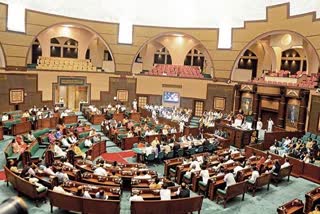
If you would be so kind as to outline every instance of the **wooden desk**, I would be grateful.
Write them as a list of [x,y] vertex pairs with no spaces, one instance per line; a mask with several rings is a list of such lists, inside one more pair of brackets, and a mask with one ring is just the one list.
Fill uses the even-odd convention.
[[[141,188],[134,188],[133,187],[132,192],[137,191],[135,192],[139,192],[139,196],[142,196],[144,200],[160,200],[160,196],[159,191],[161,190],[156,190]],[[175,193],[178,189],[181,186],[176,186],[172,187],[168,187],[169,190],[171,190],[171,198],[178,198],[178,197]]]
[[227,148],[229,149],[232,144],[230,140],[231,139],[226,138],[213,134],[209,133],[205,133],[204,136],[204,137],[211,138],[216,138],[219,142],[221,147],[223,148]]
[[113,119],[115,119],[117,121],[122,121],[124,118],[124,113],[114,113],[113,115]]
[[164,163],[164,175],[166,178],[169,174],[169,172],[170,168],[175,167],[178,165],[181,165],[183,162],[183,158],[172,158],[174,159],[165,160]]
[[49,128],[53,129],[56,128],[57,124],[58,124],[59,118],[56,117],[53,117],[49,118],[39,119],[35,121],[35,129],[40,129]]
[[227,138],[231,141],[232,145],[238,148],[244,148],[245,146],[250,144],[251,137],[252,133],[254,130],[245,130],[236,128],[228,125],[222,124],[217,124],[215,128],[225,132],[229,135],[228,136]]
[[137,137],[128,137],[122,138],[121,142],[120,143],[120,148],[123,150],[128,150],[133,148],[133,144],[138,143],[139,141],[139,136],[135,136]]
[[12,135],[18,135],[28,133],[30,130],[31,132],[31,125],[30,121],[25,121],[27,122],[23,122],[15,124],[12,127]]
[[320,201],[320,187],[318,187],[309,192],[305,194],[306,201],[305,202],[305,210],[304,210],[306,214],[307,214],[313,210],[314,210],[315,205],[319,203]]
[[184,135],[188,136],[190,134],[193,136],[198,136],[200,132],[199,129],[199,127],[193,127],[185,126],[184,129]]
[[62,187],[67,191],[72,193],[76,193],[79,186],[83,186],[85,190],[87,190],[88,191],[90,195],[95,196],[96,193],[101,189],[103,189],[104,190],[106,195],[111,199],[119,199],[121,191],[119,187],[102,186],[98,186],[90,184],[90,185],[85,183],[73,181],[67,181],[69,182],[65,182]]
[[0,140],[1,140],[5,139],[3,137],[3,128],[4,127],[0,126]]
[[141,117],[139,112],[132,112],[130,115],[129,119],[133,120],[134,121],[139,122]]
[[100,115],[96,114],[92,114],[91,113],[89,122],[93,124],[94,125],[100,125],[105,118],[105,115],[103,114],[98,114]]
[[61,123],[68,124],[73,124],[78,122],[78,117],[77,115],[74,115],[70,116],[65,116],[62,118],[61,119]]
[[150,143],[157,137],[160,142],[161,138],[161,134],[154,134],[156,135],[151,135],[145,136],[145,141],[149,143]]
[[[225,183],[223,179],[224,178],[224,174],[223,176],[218,176],[215,181],[211,178],[209,178],[213,181],[210,182],[208,193],[208,198],[211,200],[215,200],[216,196],[216,192],[218,188],[224,189],[223,188],[225,187]],[[209,184],[209,181],[208,182]]]
[[295,199],[279,207],[278,208],[277,210],[278,214],[304,214],[303,210],[304,206],[304,205],[302,201],[298,199]]

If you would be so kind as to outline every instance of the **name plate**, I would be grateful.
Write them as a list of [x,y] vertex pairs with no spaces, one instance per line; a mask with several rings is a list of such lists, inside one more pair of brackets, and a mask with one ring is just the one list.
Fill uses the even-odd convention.
[[59,85],[85,85],[86,82],[86,78],[84,77],[59,77]]

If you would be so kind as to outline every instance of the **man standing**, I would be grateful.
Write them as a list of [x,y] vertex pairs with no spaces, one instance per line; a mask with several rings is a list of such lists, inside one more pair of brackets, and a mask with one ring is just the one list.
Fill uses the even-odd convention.
[[263,136],[263,131],[262,130],[263,124],[261,120],[261,118],[258,118],[257,124],[256,125],[256,129],[258,132],[258,138],[259,140],[264,138],[263,137],[262,134]]
[[137,111],[137,101],[135,98],[132,103],[132,109],[135,111]]
[[268,123],[268,130],[266,131],[271,132],[272,132],[272,128],[274,124],[274,123],[271,118],[269,118]]

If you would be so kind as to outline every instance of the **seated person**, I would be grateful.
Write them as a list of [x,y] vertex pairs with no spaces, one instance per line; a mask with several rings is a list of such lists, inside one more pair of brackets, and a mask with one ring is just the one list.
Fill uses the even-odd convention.
[[233,173],[230,171],[229,171],[225,174],[224,179],[225,183],[226,181],[226,188],[227,190],[228,186],[230,186],[234,184],[236,184],[236,183]]
[[56,140],[55,136],[51,130],[48,135],[49,142],[52,144],[54,144]]
[[42,172],[50,176],[55,176],[55,175],[54,171],[53,171],[51,166],[47,167],[43,165],[40,165],[39,168]]
[[54,186],[52,191],[55,192],[68,195],[72,195],[72,193],[70,193],[64,190],[63,187],[59,186]]
[[145,155],[148,156],[154,152],[154,151],[153,147],[149,144],[147,144],[145,150]]
[[88,148],[89,147],[91,147],[93,143],[92,143],[90,139],[86,138],[88,139],[85,139],[84,144],[84,146]]
[[73,194],[76,196],[86,198],[91,199],[91,197],[89,193],[87,192],[89,191],[84,190],[84,187],[83,186],[79,186],[77,189],[77,192]]
[[54,135],[55,139],[60,140],[61,139],[63,135],[59,128],[58,129],[57,127],[56,132]]
[[63,147],[68,148],[72,145],[68,142],[68,141],[66,137],[67,136],[62,136],[61,142]]
[[58,144],[59,143],[55,143],[54,145],[53,143],[53,149],[55,156],[64,157],[66,157],[66,152],[64,152]]
[[108,175],[107,171],[103,168],[103,164],[100,164],[99,167],[96,168],[93,173],[96,175],[101,176],[107,176]]
[[171,190],[169,189],[167,189],[167,185],[165,182],[162,186],[162,189],[160,191],[160,200],[171,200]]
[[27,144],[25,143],[21,140],[18,139],[20,138],[15,137],[17,138],[12,140],[12,144],[13,152],[16,153],[22,154],[25,150],[27,148]]
[[72,144],[76,143],[77,141],[77,139],[75,135],[73,134],[72,134],[68,137],[68,141]]
[[60,184],[61,184],[67,181],[69,181],[69,178],[67,174],[63,172],[61,167],[57,167],[59,168],[56,168],[56,171],[55,176],[57,177],[59,185]]
[[2,120],[1,121],[3,122],[9,120],[9,115],[6,113],[5,112],[2,116]]
[[187,138],[187,141],[193,141],[194,139],[194,138],[191,133],[190,133]]
[[133,194],[129,199],[130,203],[132,201],[144,201],[143,197],[138,195],[139,193],[137,191],[133,191],[132,194]]
[[318,204],[315,206],[315,210],[308,213],[309,214],[320,214],[320,204]]
[[285,158],[285,162],[281,165],[281,169],[284,168],[285,168],[290,166],[289,159],[287,158]]
[[144,170],[145,171],[140,172],[142,171],[138,171],[136,176],[133,177],[136,179],[151,179],[151,175],[148,174],[148,171]]
[[177,190],[176,195],[180,198],[189,198],[190,196],[190,191],[187,187],[187,186],[183,181],[180,188],[179,186],[178,192]]
[[160,182],[159,178],[156,178],[154,182],[152,182],[149,186],[150,189],[161,189],[161,185],[162,186]]
[[10,159],[11,160],[8,160],[7,164],[7,168],[11,171],[15,173],[19,173],[20,172],[17,167],[14,160]]
[[37,167],[36,165],[31,163],[27,163],[27,164],[22,170],[20,174],[21,177],[24,178],[34,176],[36,175],[35,170],[36,172]]
[[31,183],[35,185],[36,187],[36,189],[38,193],[43,192],[47,190],[47,187],[46,187],[39,183],[39,179],[32,176],[30,176],[29,181]]
[[202,182],[206,185],[207,183],[209,178],[210,178],[208,169],[204,166],[206,165],[202,165],[201,168],[200,175],[202,178]]
[[67,158],[65,157],[61,157],[60,160],[64,167],[65,166],[70,168],[74,168],[74,166],[70,163],[69,163]]
[[256,180],[260,175],[256,166],[254,166],[252,170],[253,170],[252,173],[252,174],[248,181],[249,182],[253,184],[257,181]]
[[106,195],[104,190],[102,189],[101,189],[95,194],[95,198],[99,199],[106,200],[108,199],[108,195]]
[[36,139],[32,133],[32,131],[29,131],[27,135],[26,136],[27,141],[32,142],[35,140],[36,140]]
[[194,158],[193,156],[192,161],[190,165],[190,167],[191,167],[195,166],[195,170],[201,170],[200,164],[197,158],[195,156]]
[[86,158],[86,154],[83,152],[81,150],[78,144],[79,143],[76,143],[72,145],[71,148],[75,153],[77,156],[81,156],[84,160]]

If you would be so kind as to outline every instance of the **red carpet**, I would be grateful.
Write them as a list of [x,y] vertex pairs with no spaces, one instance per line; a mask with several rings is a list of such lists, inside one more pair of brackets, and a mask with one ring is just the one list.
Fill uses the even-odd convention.
[[4,171],[0,171],[0,180],[5,180],[6,178]]
[[123,158],[133,157],[135,153],[133,151],[129,150],[127,151],[120,152],[114,153],[105,153],[101,155],[103,159],[107,160],[108,161],[116,161],[120,163],[129,163]]

